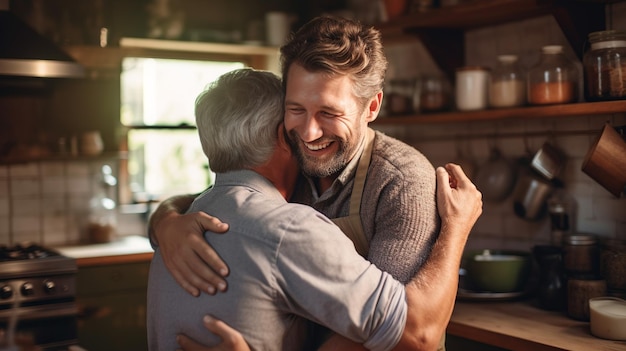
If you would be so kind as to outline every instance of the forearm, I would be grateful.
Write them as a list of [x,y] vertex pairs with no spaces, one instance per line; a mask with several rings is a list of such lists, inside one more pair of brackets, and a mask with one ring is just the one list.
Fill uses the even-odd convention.
[[396,350],[412,349],[427,350],[435,350],[447,326],[453,310],[458,286],[458,273],[461,259],[467,236],[467,232],[463,232],[460,228],[443,225],[439,238],[435,244],[428,260],[422,267],[417,275],[405,287],[407,299],[407,320],[402,338]]
[[162,201],[154,212],[150,217],[148,224],[148,233],[150,241],[153,247],[158,247],[158,241],[155,229],[160,221],[173,215],[181,214],[187,211],[196,196],[197,195],[177,195],[179,196],[174,196]]

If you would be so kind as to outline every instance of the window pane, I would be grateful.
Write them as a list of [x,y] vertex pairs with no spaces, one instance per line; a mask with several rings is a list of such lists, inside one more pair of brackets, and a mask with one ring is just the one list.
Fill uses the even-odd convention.
[[122,62],[121,85],[121,116],[122,124],[131,126],[136,125],[178,125],[182,124],[195,125],[194,107],[196,98],[206,87],[210,83],[223,74],[234,69],[244,67],[243,62],[222,62],[164,59],[149,58],[125,57]]
[[131,191],[135,194],[135,199],[146,197],[161,199],[174,195],[198,193],[204,190],[212,183],[213,175],[208,168],[208,161],[202,150],[199,138],[196,130],[143,130],[131,129],[128,133],[129,146],[128,167]]

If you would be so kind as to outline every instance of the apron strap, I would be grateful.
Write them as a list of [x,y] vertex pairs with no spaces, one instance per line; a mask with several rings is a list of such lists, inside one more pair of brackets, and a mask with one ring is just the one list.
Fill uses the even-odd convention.
[[367,135],[365,143],[365,147],[360,160],[359,161],[355,177],[353,189],[351,194],[349,216],[355,215],[360,216],[360,209],[362,193],[363,193],[364,185],[371,158],[375,134],[374,130],[368,127],[367,131]]
[[337,218],[331,220],[340,227],[346,236],[352,240],[358,253],[366,259],[369,251],[369,243],[366,238],[360,216],[360,207],[363,190],[368,168],[370,163],[375,133],[372,129],[368,128],[365,146],[358,164],[350,200],[349,216]]

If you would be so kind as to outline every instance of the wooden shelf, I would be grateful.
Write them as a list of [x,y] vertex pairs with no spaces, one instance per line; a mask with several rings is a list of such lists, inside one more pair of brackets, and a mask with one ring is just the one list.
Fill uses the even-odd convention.
[[574,116],[591,115],[601,115],[619,113],[626,113],[626,100],[616,100],[618,101],[594,102],[589,102],[543,106],[535,106],[501,109],[493,109],[464,112],[455,111],[438,113],[413,115],[380,117],[374,123],[374,125],[398,125],[421,124],[443,123],[477,121],[491,121],[511,119],[557,118]]
[[385,42],[392,42],[407,35],[412,35],[420,39],[443,71],[447,73],[449,77],[453,78],[455,69],[464,65],[464,31],[506,23],[544,15],[550,15],[554,17],[577,55],[581,58],[584,53],[579,50],[583,47],[589,33],[605,29],[605,1],[557,0],[469,0],[458,5],[433,9],[427,12],[419,13],[412,13],[395,18],[391,21],[377,25],[383,35]]

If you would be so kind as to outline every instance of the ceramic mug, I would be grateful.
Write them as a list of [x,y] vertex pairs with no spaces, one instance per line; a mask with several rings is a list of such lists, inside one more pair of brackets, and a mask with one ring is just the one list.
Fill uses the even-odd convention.
[[626,186],[626,142],[618,132],[608,122],[604,127],[598,138],[588,151],[583,161],[582,167],[582,171],[591,177],[615,196],[619,198]]
[[291,14],[283,12],[274,11],[266,13],[265,17],[266,35],[266,41],[269,46],[280,46],[284,44],[291,30],[291,26],[296,18]]
[[94,156],[98,155],[103,152],[104,146],[103,141],[100,132],[96,131],[89,131],[82,134],[80,138],[80,149],[82,154],[88,156]]

